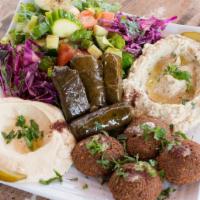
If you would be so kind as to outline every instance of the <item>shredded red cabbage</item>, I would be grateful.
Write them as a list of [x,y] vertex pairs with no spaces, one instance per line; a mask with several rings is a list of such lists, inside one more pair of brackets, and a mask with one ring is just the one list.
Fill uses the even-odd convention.
[[49,78],[45,72],[41,72],[38,67],[42,55],[40,52],[39,46],[32,41],[31,40],[27,40],[24,45],[20,45],[15,48],[9,44],[5,45],[1,44],[0,47],[0,85],[2,88],[4,96],[12,96],[19,97],[25,99],[34,100],[43,102],[47,103],[56,104],[57,102],[57,93],[50,78]]
[[121,35],[122,35],[126,42],[126,45],[125,50],[133,54],[137,57],[138,56],[142,53],[142,49],[144,45],[144,44],[149,43],[153,44],[154,43],[162,38],[161,32],[166,28],[167,24],[175,20],[177,17],[175,16],[165,20],[158,19],[154,17],[147,19],[142,18],[134,16],[126,15],[126,14],[119,12],[121,13],[117,13],[114,21],[110,21],[102,19],[100,21],[101,25],[106,24],[106,28],[111,32],[115,32],[120,34]]

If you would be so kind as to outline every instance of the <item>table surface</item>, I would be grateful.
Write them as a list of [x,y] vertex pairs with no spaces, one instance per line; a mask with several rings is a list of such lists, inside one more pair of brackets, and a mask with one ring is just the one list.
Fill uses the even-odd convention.
[[[141,16],[152,16],[152,15],[163,18],[170,17],[175,15],[179,16],[178,17],[177,23],[181,24],[196,25],[196,26],[200,25],[200,1],[198,0],[154,0],[118,0],[121,2],[123,11],[126,12]],[[9,25],[18,2],[18,0],[0,0],[0,38],[4,35]],[[0,200],[46,200],[43,198],[34,196],[34,195],[2,185],[0,185]],[[113,1],[115,0],[110,0]]]

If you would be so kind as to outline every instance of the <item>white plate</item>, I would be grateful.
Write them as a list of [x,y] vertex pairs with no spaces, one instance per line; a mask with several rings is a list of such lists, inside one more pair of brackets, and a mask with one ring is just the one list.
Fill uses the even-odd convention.
[[[106,185],[101,185],[96,179],[88,178],[79,173],[73,166],[69,172],[65,175],[63,184],[55,184],[47,186],[43,186],[38,184],[34,184],[30,183],[31,184],[18,183],[12,184],[1,182],[1,183],[32,193],[51,199],[58,200],[114,200]],[[200,184],[196,183],[188,186],[179,187],[175,193],[171,196],[170,200],[200,200]],[[185,31],[199,31],[200,33],[200,28],[198,27],[189,26],[173,24],[169,24],[164,34],[174,34],[179,33]],[[192,130],[190,132],[194,140],[200,143],[200,136],[198,132],[198,126]],[[68,179],[78,177],[78,181],[75,182]],[[84,184],[88,184],[88,189],[85,190],[82,188]],[[31,2],[31,0],[24,0],[20,2]],[[10,29],[14,26],[14,22],[12,22],[10,28]],[[17,9],[19,9],[19,4]]]

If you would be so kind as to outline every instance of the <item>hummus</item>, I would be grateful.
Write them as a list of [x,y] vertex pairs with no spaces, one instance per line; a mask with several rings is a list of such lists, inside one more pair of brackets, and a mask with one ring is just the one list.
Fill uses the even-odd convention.
[[145,114],[154,117],[160,118],[170,124],[174,124],[176,130],[181,130],[186,131],[200,122],[200,116],[199,118],[200,108],[200,44],[197,42],[185,37],[178,35],[171,35],[153,45],[148,44],[144,47],[143,54],[135,62],[130,71],[128,78],[124,80],[125,100],[131,102],[134,108],[135,115],[138,116]]
[[65,127],[61,130],[54,130],[51,128],[53,124],[59,121],[63,123],[64,118],[60,110],[53,106],[46,104],[38,102],[28,101],[21,100],[16,98],[0,98],[0,122],[0,132],[8,132],[16,128],[16,120],[18,116],[23,115],[28,123],[31,118],[38,124],[41,131],[45,134],[39,142],[37,147],[34,151],[30,151],[27,147],[26,143],[20,139],[14,139],[7,145],[1,133],[0,135],[0,158],[1,156],[0,168],[1,168],[21,173],[26,175],[28,177],[22,181],[28,182],[37,182],[41,179],[47,179],[51,178],[55,176],[54,170],[58,171],[60,174],[64,175],[64,173],[68,171],[72,163],[71,152],[75,144],[75,140],[73,136],[69,130]]

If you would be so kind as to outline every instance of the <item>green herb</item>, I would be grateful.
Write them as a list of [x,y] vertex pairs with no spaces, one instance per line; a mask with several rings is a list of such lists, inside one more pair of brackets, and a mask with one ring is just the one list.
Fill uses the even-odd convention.
[[51,78],[53,74],[53,70],[50,66],[47,71],[47,75],[50,79]]
[[103,125],[98,122],[95,122],[96,130],[102,133],[106,136],[109,136],[108,132],[104,131],[103,129]]
[[157,165],[157,161],[152,159],[151,159],[148,161],[151,166],[154,167]]
[[177,65],[173,64],[169,64],[166,69],[165,68],[164,74],[168,74],[170,75],[174,78],[178,80],[185,80],[187,84],[187,91],[190,91],[192,88],[191,78],[192,78],[191,74],[187,71],[183,71],[179,69]]
[[72,42],[79,42],[84,39],[91,40],[92,40],[92,38],[93,32],[89,30],[83,29],[79,30],[78,30],[74,32],[70,39]]
[[62,183],[63,182],[63,178],[61,174],[55,170],[54,169],[55,177],[51,178],[47,180],[42,180],[44,179],[39,180],[39,183],[44,185],[48,185],[55,182],[59,182]]
[[85,189],[83,190],[88,189],[88,184],[84,184],[82,187],[82,189]]
[[186,134],[187,133],[185,133],[181,131],[178,131],[174,133],[174,135],[179,137],[183,139],[186,139],[187,141],[188,138]]
[[24,43],[24,42],[26,38],[26,34],[21,31],[18,31],[14,29],[9,32],[9,36],[13,44],[16,45]]
[[76,178],[71,178],[67,180],[73,181],[76,182],[74,181],[78,181],[78,177],[74,177]]
[[92,35],[93,37],[93,32],[89,30],[83,29],[79,30],[76,30],[78,31],[74,32],[70,39],[71,41],[75,43],[80,44],[81,48],[87,49],[93,44],[93,40]]
[[55,66],[55,59],[49,56],[44,56],[41,60],[39,65],[39,69],[45,72],[47,72],[49,68],[51,68]]
[[191,102],[192,109],[195,109],[196,104],[193,102]]
[[126,44],[125,45],[125,41],[122,36],[116,33],[114,33],[110,39],[109,37],[109,41],[115,48],[119,49],[123,49],[124,48]]
[[50,26],[45,22],[41,22],[43,23],[40,23],[36,26],[34,27],[32,31],[31,36],[34,40],[40,39],[40,38],[50,31]]
[[116,174],[117,176],[125,178],[129,175],[122,169],[124,168],[119,167],[118,169],[117,167]]
[[101,131],[103,128],[102,124],[98,123],[100,122],[95,122],[96,129],[97,131]]
[[117,176],[124,177],[124,178],[127,177],[128,174],[126,173],[122,167],[124,164],[129,163],[136,163],[138,162],[137,158],[133,157],[131,157],[126,155],[122,158],[124,159],[118,160],[114,160],[114,159],[112,160],[114,168],[113,166],[113,168],[116,172]]
[[15,132],[12,130],[7,134],[4,132],[1,133],[3,137],[6,142],[6,144],[9,144],[16,136]]
[[[179,145],[180,143],[181,142],[175,139],[171,141],[166,138],[167,134],[165,129],[159,127],[155,127],[153,128],[147,124],[145,124],[145,123],[140,125],[141,130],[143,130],[143,134],[144,138],[146,141],[148,140],[151,133],[155,134],[154,135],[154,139],[161,142],[161,149],[164,149],[165,147],[169,150],[171,150],[175,145]],[[184,137],[185,137],[183,133],[182,132],[178,132],[179,136]],[[171,124],[171,128],[173,128],[172,126]]]
[[25,117],[21,115],[17,117],[16,127],[20,128],[16,131],[13,130],[11,131],[7,134],[4,132],[1,133],[3,137],[7,144],[9,144],[12,140],[16,138],[19,139],[23,138],[25,140],[26,144],[30,150],[33,150],[33,145],[34,141],[35,141],[40,138],[43,137],[43,132],[39,130],[39,126],[38,125],[34,120],[30,120],[30,125],[27,125],[26,122]]
[[118,141],[123,145],[125,152],[127,149],[127,144],[126,146],[127,136],[123,134],[121,134],[117,136]]
[[158,200],[165,200],[169,198],[171,194],[172,193],[176,191],[176,189],[169,187],[168,188],[162,191],[160,195],[157,199]]
[[126,78],[128,71],[132,65],[134,61],[134,56],[131,54],[127,52],[123,52],[122,55],[122,67],[124,74],[124,76],[122,77]]
[[96,154],[104,152],[108,147],[108,144],[99,142],[99,137],[95,136],[86,144],[86,147],[90,152],[92,155],[96,155]]
[[153,127],[153,128],[147,124],[143,123],[145,124],[141,124],[140,127],[140,128],[143,132],[144,139],[147,141],[149,137],[149,136],[152,132],[154,135],[154,139],[159,141],[160,140],[164,139],[166,137],[166,133],[165,129],[158,127]]
[[15,22],[20,23],[24,23],[31,19],[31,18],[35,13],[37,10],[34,4],[30,3],[21,3],[19,11],[15,16]]
[[149,176],[153,177],[157,176],[157,171],[147,162],[139,161],[139,162],[135,164],[135,170],[138,171],[142,171],[140,172],[146,171],[149,175]]
[[25,117],[21,115],[22,116],[18,116],[16,124],[17,127],[24,127],[26,122]]
[[165,176],[165,171],[164,170],[160,170],[158,173],[161,179],[164,179],[166,175]]
[[97,163],[101,165],[104,169],[108,169],[112,166],[112,162],[104,158],[104,156],[102,156],[100,160],[97,160]]

